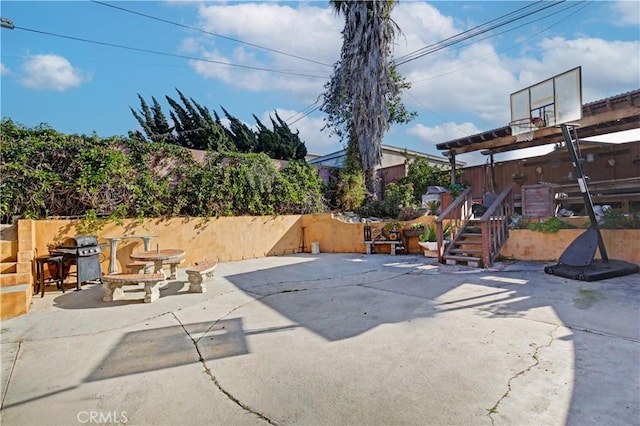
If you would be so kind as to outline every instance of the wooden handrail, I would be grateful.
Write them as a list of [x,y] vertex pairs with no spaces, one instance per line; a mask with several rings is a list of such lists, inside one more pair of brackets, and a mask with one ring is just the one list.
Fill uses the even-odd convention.
[[508,237],[508,231],[509,219],[514,213],[513,190],[516,184],[512,182],[503,190],[479,220],[482,234],[482,260],[485,267],[491,266],[497,256],[500,248]]
[[472,191],[471,186],[465,190],[435,219],[437,239],[437,249],[439,262],[443,263],[444,247],[443,222],[445,222],[450,225],[449,232],[450,240],[454,241],[466,224],[472,215],[472,208],[473,200],[471,195]]

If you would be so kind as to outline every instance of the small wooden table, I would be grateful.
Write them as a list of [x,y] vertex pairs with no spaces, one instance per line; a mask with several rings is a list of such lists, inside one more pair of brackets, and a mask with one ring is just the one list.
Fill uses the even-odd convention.
[[155,250],[133,253],[130,255],[131,259],[146,262],[154,262],[154,273],[160,273],[164,274],[163,267],[163,263],[169,260],[175,260],[184,258],[186,255],[185,251],[180,249],[163,249],[159,250]]

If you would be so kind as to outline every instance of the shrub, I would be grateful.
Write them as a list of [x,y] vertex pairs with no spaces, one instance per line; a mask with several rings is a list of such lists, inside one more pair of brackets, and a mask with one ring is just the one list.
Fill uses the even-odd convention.
[[383,209],[386,215],[395,218],[399,218],[400,211],[404,207],[414,207],[416,204],[413,195],[413,186],[410,182],[409,184],[389,183],[385,189],[383,202],[382,203]]

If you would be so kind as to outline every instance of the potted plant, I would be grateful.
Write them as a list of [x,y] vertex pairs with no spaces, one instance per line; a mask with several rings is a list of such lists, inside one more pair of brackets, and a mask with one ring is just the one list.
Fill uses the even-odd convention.
[[417,237],[423,232],[424,232],[425,227],[425,223],[421,222],[418,222],[414,223],[408,228],[403,229],[403,235],[406,237]]
[[433,222],[424,228],[426,229],[419,235],[419,245],[426,249],[426,250],[433,251],[437,250],[437,239],[436,226]]
[[400,239],[400,231],[403,225],[398,221],[392,221],[386,223],[383,229],[384,234],[389,240],[396,241]]
[[526,173],[522,172],[524,171],[518,171],[520,172],[513,173],[512,176],[512,180],[517,183],[521,185],[526,181],[527,177]]
[[[437,251],[437,231],[435,221],[425,228],[424,232],[419,235],[419,245],[427,250],[432,251]],[[443,228],[443,238],[446,242],[448,240],[448,236],[451,229],[450,223],[446,223]]]
[[426,203],[429,215],[437,215],[439,211],[441,205],[441,201],[439,200],[432,200]]

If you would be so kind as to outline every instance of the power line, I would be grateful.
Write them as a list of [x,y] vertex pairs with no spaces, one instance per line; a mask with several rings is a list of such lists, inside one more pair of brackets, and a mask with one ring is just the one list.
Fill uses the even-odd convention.
[[[489,24],[517,14],[545,1],[540,0],[535,3],[520,8],[494,19],[490,20],[471,29],[464,31],[433,44],[422,48],[403,56],[397,59],[403,60],[395,65],[400,65],[447,48],[472,38],[496,28],[504,26],[563,3],[567,0],[561,0],[518,16],[500,24],[485,28]],[[463,47],[491,38],[507,33],[558,14],[575,7],[587,1],[588,0],[584,0],[570,5],[558,11],[555,11],[537,19],[531,20],[513,28],[475,40],[463,45]],[[500,52],[508,50],[527,41],[535,36],[544,32],[556,25],[566,20],[586,7],[589,4],[585,4],[580,9],[529,37],[523,41],[510,46]],[[304,115],[289,124],[292,124],[306,117],[322,107],[321,105],[306,112],[305,111],[317,103],[317,99],[316,102],[288,119],[287,121],[300,114]],[[411,84],[435,78],[453,73],[463,69],[479,61],[475,60],[468,63],[466,67],[461,67],[450,72],[445,73],[425,79],[411,82]],[[424,105],[408,92],[407,93],[412,97],[425,109],[430,112]],[[417,56],[411,57],[418,52],[422,52]],[[473,35],[464,36],[470,33]]]
[[271,69],[231,63],[196,57],[169,53],[147,49],[139,48],[111,43],[98,41],[82,38],[54,33],[38,30],[31,29],[23,27],[15,26],[15,29],[72,40],[104,46],[113,47],[128,50],[184,59],[210,63],[227,66],[246,69],[276,73],[280,74],[291,75],[310,78],[314,78],[327,79],[327,76],[323,76],[304,74],[295,72]]
[[[396,66],[402,65],[420,58],[477,36],[492,30],[512,23],[524,18],[540,12],[551,7],[554,7],[566,1],[567,0],[560,0],[549,5],[510,19],[505,22],[500,22],[485,28],[487,24],[509,16],[521,11],[531,6],[531,5],[524,7],[512,12],[460,33],[441,41],[424,47],[401,57],[394,61]],[[543,3],[541,0],[534,4]]]
[[[499,33],[474,41],[463,46],[467,46],[493,37],[507,33],[525,26],[537,21],[556,15],[578,6],[582,5],[579,9],[574,11],[568,15],[517,43],[515,43],[497,51],[496,53],[502,53],[520,45],[545,32],[557,25],[567,20],[580,12],[585,8],[590,5],[590,0],[583,0],[571,4],[560,11],[552,13],[534,21],[527,22],[514,28],[509,29]],[[476,63],[481,62],[488,58],[496,56],[496,54],[492,53],[485,56],[465,63],[464,65],[457,68],[436,74],[426,78],[409,82],[411,84],[413,84],[452,74],[467,68]]]
[[253,47],[301,60],[329,67],[331,68],[331,65],[318,61],[306,58],[285,52],[248,42],[215,33],[198,28],[182,24],[176,22],[139,12],[96,0],[89,0],[92,2],[104,6],[116,9],[124,12],[133,14],[183,28],[200,32],[216,37],[228,40]]

